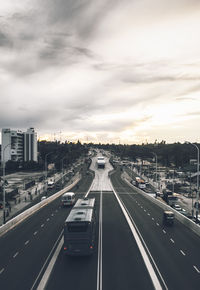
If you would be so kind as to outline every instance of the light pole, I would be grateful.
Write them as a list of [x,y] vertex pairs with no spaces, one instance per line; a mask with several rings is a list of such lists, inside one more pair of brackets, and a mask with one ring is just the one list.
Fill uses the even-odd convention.
[[197,187],[196,202],[196,220],[198,219],[199,207],[199,202],[198,204],[199,198],[199,149],[197,145],[193,143],[187,141],[186,144],[190,144],[194,146],[197,150]]
[[50,153],[45,154],[45,179],[46,191],[47,189],[47,170],[48,172],[47,163],[47,156],[51,154],[53,152],[48,152]]
[[157,154],[153,152],[151,153],[155,156],[156,166],[156,186],[158,190],[157,179]]
[[64,157],[61,159],[62,165],[62,187],[63,185],[63,174],[64,176],[63,171],[63,160],[67,158],[68,157]]
[[6,148],[12,144],[10,143],[6,145],[3,150],[3,161],[2,159],[3,163],[3,224],[7,223],[6,222],[5,207],[5,154],[4,156],[5,150]]

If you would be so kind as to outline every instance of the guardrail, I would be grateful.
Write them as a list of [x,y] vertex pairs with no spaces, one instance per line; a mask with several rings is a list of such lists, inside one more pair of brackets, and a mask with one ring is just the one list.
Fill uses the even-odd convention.
[[152,202],[156,204],[161,208],[164,210],[169,210],[173,212],[176,219],[183,224],[189,228],[198,235],[200,236],[200,226],[198,225],[194,222],[171,207],[169,205],[165,204],[159,200],[151,196],[150,196],[146,193],[140,189],[131,184],[126,178],[123,178],[124,181],[131,187],[139,193],[143,195],[144,197],[148,199]]
[[73,183],[63,189],[51,196],[35,205],[18,215],[14,218],[9,221],[5,224],[0,227],[0,236],[4,234],[21,222],[23,221],[31,215],[45,206],[69,190],[77,184],[81,178],[80,179],[80,175]]

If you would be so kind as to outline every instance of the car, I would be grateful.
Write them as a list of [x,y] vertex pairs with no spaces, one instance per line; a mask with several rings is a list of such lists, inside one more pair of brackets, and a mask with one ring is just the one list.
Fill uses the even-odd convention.
[[182,208],[177,204],[175,204],[171,206],[173,207],[173,208],[178,211],[182,211]]
[[173,225],[174,223],[174,213],[172,211],[166,210],[163,212],[163,225]]
[[42,196],[41,199],[41,201],[45,200],[47,197],[46,196]]

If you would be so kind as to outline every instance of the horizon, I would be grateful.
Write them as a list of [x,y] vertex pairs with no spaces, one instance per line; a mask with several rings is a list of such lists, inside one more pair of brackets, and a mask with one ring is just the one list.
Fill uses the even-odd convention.
[[200,47],[199,33],[200,29],[200,2],[193,0],[166,1],[162,0],[121,1],[95,0],[59,1],[48,0],[42,1],[8,0],[1,3],[0,12],[0,62],[1,66],[0,77],[1,90],[0,107],[0,123],[2,128],[20,129],[24,130],[29,127],[34,127],[39,139],[79,141],[87,143],[141,144],[165,141],[169,143],[200,142],[200,137],[197,132],[200,121],[200,59],[199,55]]

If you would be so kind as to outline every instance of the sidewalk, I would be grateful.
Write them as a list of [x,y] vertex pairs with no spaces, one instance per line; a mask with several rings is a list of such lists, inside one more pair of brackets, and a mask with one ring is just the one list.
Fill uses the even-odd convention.
[[[39,202],[44,194],[45,196],[47,191],[45,181],[37,183],[34,186],[26,190],[19,188],[19,195],[16,200],[17,201],[9,201],[10,205],[10,207],[6,207],[5,213],[6,217],[6,221],[12,217],[16,216],[18,212],[20,213],[24,208],[30,206],[30,204],[34,202],[34,200],[39,198]],[[62,178],[62,173],[57,173],[51,178],[56,182]],[[3,223],[3,209],[1,209],[0,212],[0,225],[4,224]],[[76,175],[75,175],[66,183],[69,184],[74,179]],[[65,172],[66,175],[69,172]]]

